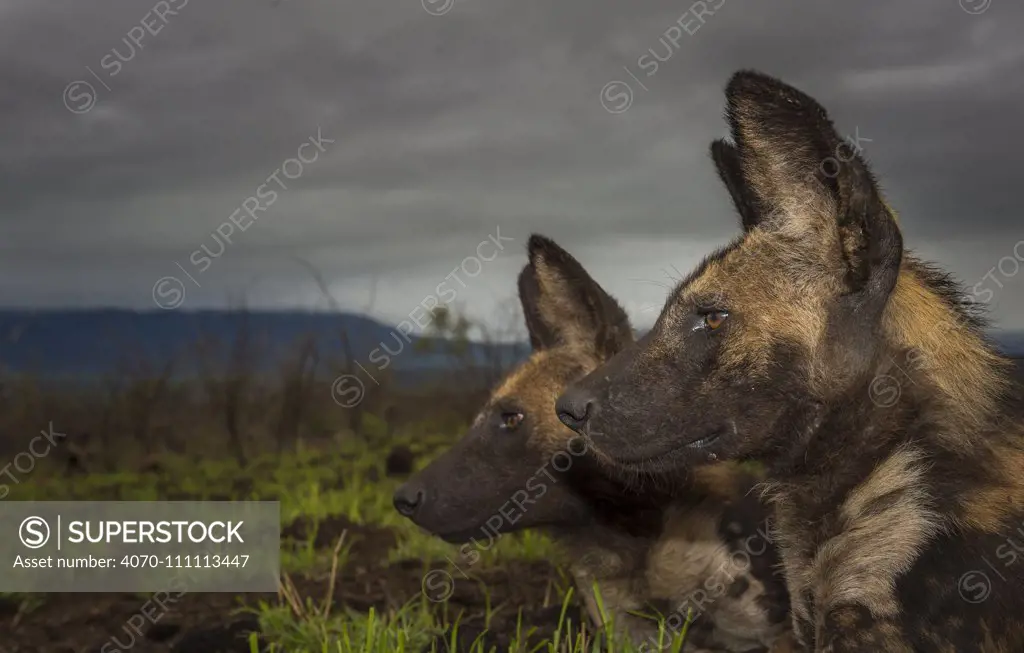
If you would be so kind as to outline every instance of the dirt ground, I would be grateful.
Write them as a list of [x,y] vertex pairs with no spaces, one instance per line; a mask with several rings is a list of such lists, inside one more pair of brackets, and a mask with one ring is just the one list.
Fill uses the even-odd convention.
[[[0,599],[0,653],[121,653],[130,650],[135,653],[250,653],[249,633],[259,630],[257,617],[244,608],[256,606],[259,601],[278,602],[276,594],[251,594],[201,593],[187,594],[135,630],[127,622],[140,612],[147,599],[140,594],[46,594],[39,605],[26,611],[10,600]],[[330,550],[345,529],[354,539],[348,561],[335,583],[333,598],[335,611],[344,606],[366,612],[372,607],[378,611],[398,608],[425,591],[423,561],[407,560],[387,565],[385,558],[395,535],[386,528],[355,525],[337,517],[319,523],[316,536],[316,548]],[[449,616],[464,611],[459,635],[471,639],[482,631],[488,596],[492,607],[497,605],[487,642],[500,645],[514,629],[517,607],[542,605],[552,582],[558,579],[558,571],[548,563],[510,563],[499,568],[475,570],[470,581],[437,570],[436,587],[453,580],[447,606]],[[322,603],[329,586],[329,578],[292,577],[299,594]],[[524,613],[524,625],[551,632],[557,622],[560,606]],[[282,534],[302,539],[307,525],[297,521]],[[443,610],[443,603],[435,603],[437,611]]]

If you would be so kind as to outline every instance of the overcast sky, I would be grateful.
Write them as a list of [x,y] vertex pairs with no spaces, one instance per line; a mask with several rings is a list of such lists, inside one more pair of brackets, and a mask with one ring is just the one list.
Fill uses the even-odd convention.
[[[323,307],[301,257],[318,268],[346,309],[371,308],[374,316],[396,323],[445,283],[442,297],[493,323],[508,315],[527,236],[535,231],[551,236],[579,258],[642,326],[652,323],[674,278],[737,232],[736,218],[706,154],[709,141],[725,133],[722,89],[732,71],[750,66],[778,76],[819,98],[845,133],[858,136],[901,219],[908,245],[973,284],[986,280],[999,326],[1024,329],[1024,270],[1017,272],[1013,249],[1024,237],[1020,197],[1024,146],[1024,4],[1010,0],[924,0],[807,3],[799,0],[614,1],[606,0],[198,0],[75,2],[48,0],[0,0],[0,303],[12,306],[120,306],[155,309],[154,299],[185,309],[224,305],[243,294],[249,306]],[[218,228],[232,240],[223,250],[213,235]],[[309,164],[284,163],[300,154]]]

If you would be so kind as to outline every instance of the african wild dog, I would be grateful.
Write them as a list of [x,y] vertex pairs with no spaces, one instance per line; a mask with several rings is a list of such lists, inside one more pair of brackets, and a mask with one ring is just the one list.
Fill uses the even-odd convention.
[[[672,475],[710,460],[761,460],[767,468],[766,494],[776,507],[777,536],[792,601],[795,637],[807,651],[1024,651],[1024,561],[1013,564],[1024,543],[1024,430],[1005,360],[984,340],[983,321],[948,276],[904,252],[901,232],[862,156],[843,143],[822,106],[802,92],[758,72],[740,71],[727,84],[727,113],[734,145],[720,141],[711,146],[717,165],[746,224],[742,237],[709,257],[675,289],[649,335],[570,388],[557,402],[560,419],[588,437],[591,453],[622,474]],[[986,600],[983,579],[992,583]]]
[[789,626],[788,601],[777,555],[766,528],[768,512],[750,490],[760,479],[732,464],[697,468],[688,483],[641,488],[600,475],[598,463],[587,454],[584,441],[560,423],[554,413],[555,400],[571,381],[578,379],[634,340],[625,312],[568,253],[546,238],[533,235],[529,242],[529,263],[519,276],[519,291],[534,354],[502,381],[461,440],[397,491],[395,507],[420,526],[452,543],[467,543],[477,538],[488,543],[496,534],[528,528],[545,528],[572,559],[571,569],[590,616],[599,625],[603,622],[592,590],[595,580],[606,610],[633,640],[643,639],[649,652],[657,624],[626,612],[635,611],[666,616],[669,629],[680,629],[691,608],[697,617],[690,629],[692,644],[720,651],[761,651]]

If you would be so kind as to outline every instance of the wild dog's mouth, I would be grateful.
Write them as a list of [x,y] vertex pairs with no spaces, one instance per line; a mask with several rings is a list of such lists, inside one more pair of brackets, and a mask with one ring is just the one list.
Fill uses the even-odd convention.
[[484,522],[477,525],[465,526],[440,526],[432,524],[429,525],[417,522],[419,527],[432,535],[441,539],[450,544],[463,544],[476,540],[491,539],[503,533],[503,529],[490,530]]
[[661,445],[657,447],[610,452],[599,444],[588,438],[598,456],[607,460],[614,464],[631,467],[656,465],[660,467],[681,457],[687,457],[687,451],[706,451],[719,441],[722,436],[726,434],[727,428],[722,426],[712,430],[707,434],[680,445],[671,443]]
[[690,442],[684,446],[689,449],[704,449],[710,446],[721,438],[725,430],[724,428],[718,428],[711,433],[711,434]]

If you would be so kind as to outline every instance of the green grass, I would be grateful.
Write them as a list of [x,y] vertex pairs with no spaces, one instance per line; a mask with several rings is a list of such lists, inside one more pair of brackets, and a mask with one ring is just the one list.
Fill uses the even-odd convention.
[[[420,652],[430,643],[432,635],[438,629],[435,619],[422,599],[387,615],[381,615],[372,610],[368,613],[347,612],[332,616],[311,600],[299,608],[265,604],[257,610],[263,635],[271,641],[270,651],[274,653],[385,653]],[[575,591],[570,587],[561,599],[561,614],[556,632],[546,634],[545,641],[529,641],[534,632],[524,630],[520,619],[507,651],[518,653],[650,653],[654,651],[681,653],[690,620],[679,633],[671,633],[661,619],[656,641],[645,648],[614,634],[614,621],[606,615],[607,632],[597,637],[586,635],[566,616]],[[495,653],[480,641],[475,641],[467,653]],[[458,632],[457,621],[451,633],[453,643]],[[252,651],[258,653],[258,645],[253,640]]]
[[[410,559],[421,561],[424,571],[434,565],[465,564],[459,557],[459,549],[423,532],[392,509],[391,496],[401,481],[385,477],[382,463],[390,446],[402,442],[418,453],[420,467],[452,441],[446,434],[422,433],[389,442],[386,448],[349,440],[326,452],[299,447],[287,453],[257,457],[244,467],[230,460],[200,460],[163,456],[158,469],[142,472],[104,473],[69,477],[41,466],[29,481],[12,487],[8,500],[164,500],[172,498],[281,501],[282,528],[300,518],[314,526],[337,515],[355,523],[389,528],[395,533],[396,545],[384,554],[387,564]],[[258,614],[265,640],[273,653],[419,653],[434,635],[449,627],[457,630],[462,616],[430,602],[420,591],[400,609],[386,612],[356,612],[322,600],[283,593],[281,600],[247,607]],[[585,637],[567,615],[575,594],[566,575],[548,589],[548,605],[562,605],[562,619],[556,633],[540,633],[542,641],[527,649],[526,640],[539,634],[524,631],[521,620],[509,651],[520,653],[588,653],[604,651],[635,653],[644,649],[613,638],[611,644]],[[337,549],[316,549],[310,541],[282,541],[282,568],[285,573],[323,577],[326,570],[332,582],[348,564],[352,547],[358,544],[358,535],[344,538]],[[530,531],[502,537],[487,550],[475,551],[471,571],[496,570],[510,561],[558,561],[560,554],[550,538]],[[46,595],[9,595],[27,612],[38,608]],[[685,633],[665,633],[663,642],[680,641]],[[500,607],[514,610],[515,606],[494,606],[487,603],[485,619]],[[478,644],[471,653],[491,653]]]

